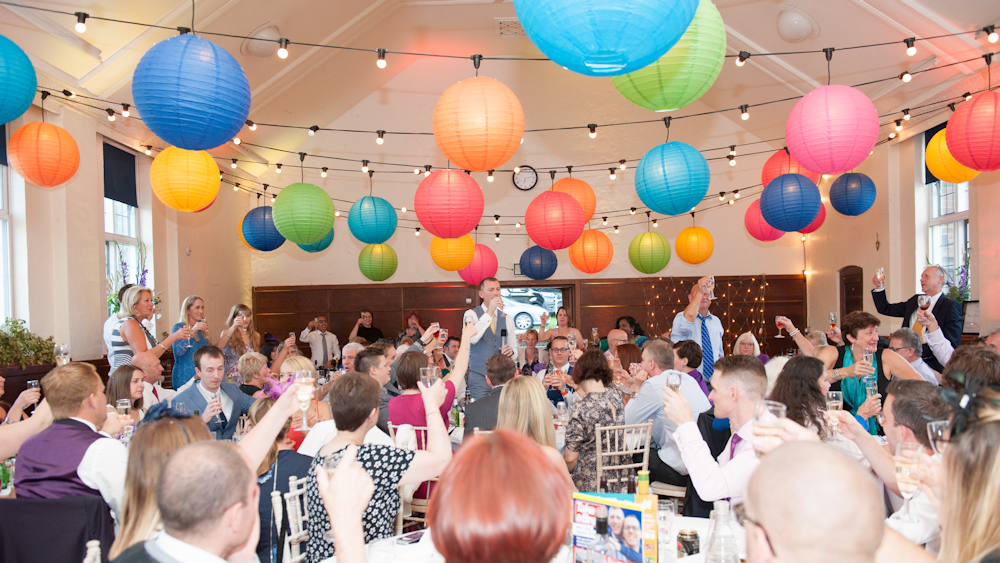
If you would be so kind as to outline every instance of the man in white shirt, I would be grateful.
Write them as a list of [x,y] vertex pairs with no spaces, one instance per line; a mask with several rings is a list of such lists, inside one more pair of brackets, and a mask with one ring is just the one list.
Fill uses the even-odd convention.
[[698,428],[691,408],[684,395],[673,391],[668,387],[663,388],[664,410],[667,417],[678,426],[673,435],[692,482],[700,498],[709,502],[728,498],[734,506],[742,503],[750,477],[759,462],[752,445],[754,404],[766,396],[767,378],[763,364],[754,356],[738,355],[723,358],[716,365],[716,373],[710,382],[712,389],[708,399],[714,403],[716,418],[729,418],[733,434],[717,460],[712,455]]
[[680,391],[690,406],[693,418],[710,409],[711,405],[695,380],[688,374],[674,370],[674,354],[671,345],[661,341],[651,341],[643,348],[641,368],[648,379],[637,377],[632,384],[633,399],[626,404],[624,411],[625,424],[641,424],[652,418],[653,422],[652,435],[654,443],[649,459],[650,480],[678,486],[686,486],[688,472],[673,436],[678,425],[665,416],[662,391],[667,382],[668,374],[677,375],[680,381]]
[[937,385],[939,382],[936,374],[921,357],[919,351],[922,351],[922,344],[919,335],[911,329],[905,327],[893,332],[890,336],[890,340],[889,349],[895,352],[904,358],[924,380]]
[[143,406],[146,410],[158,402],[169,401],[177,394],[177,391],[166,389],[161,386],[163,369],[159,359],[154,355],[148,352],[144,352],[133,357],[131,364],[139,368],[143,373],[144,384],[143,401]]
[[700,370],[706,382],[711,379],[715,371],[714,364],[724,356],[723,341],[724,330],[720,319],[709,312],[709,307],[711,303],[710,294],[704,290],[709,281],[709,276],[700,278],[688,293],[689,303],[686,308],[675,316],[670,338],[675,342],[691,340],[697,343],[702,347],[703,359]]
[[335,364],[341,355],[338,339],[335,335],[327,331],[327,320],[324,316],[320,316],[308,323],[307,328],[301,332],[299,340],[310,345],[313,364],[319,368],[329,369],[331,364]]
[[475,322],[476,333],[471,337],[470,361],[468,372],[468,387],[475,400],[488,395],[491,389],[486,380],[486,361],[495,354],[500,353],[514,359],[516,352],[511,344],[516,340],[514,321],[512,317],[504,314],[500,283],[496,278],[490,277],[481,281],[479,288],[479,296],[482,301],[481,305],[465,312],[463,322]]

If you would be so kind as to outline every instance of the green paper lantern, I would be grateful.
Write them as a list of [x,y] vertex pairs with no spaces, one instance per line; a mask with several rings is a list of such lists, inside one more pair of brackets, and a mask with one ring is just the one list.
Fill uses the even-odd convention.
[[279,192],[273,205],[273,220],[278,232],[287,239],[297,244],[307,245],[319,242],[330,232],[335,220],[335,207],[331,198],[323,189],[316,185],[305,183],[293,183]]
[[373,281],[384,281],[393,275],[397,267],[397,256],[394,250],[387,244],[370,244],[364,247],[359,256],[359,267],[362,273],[369,279]]
[[654,274],[665,268],[671,257],[671,252],[668,240],[657,232],[646,232],[640,234],[633,239],[629,247],[629,259],[633,266],[642,273],[649,274]]
[[720,13],[711,0],[701,0],[693,20],[679,41],[668,52],[655,62],[641,69],[628,74],[612,77],[612,82],[621,94],[636,105],[655,111],[672,111],[683,107],[697,100],[711,88],[720,73],[726,52],[726,32]]

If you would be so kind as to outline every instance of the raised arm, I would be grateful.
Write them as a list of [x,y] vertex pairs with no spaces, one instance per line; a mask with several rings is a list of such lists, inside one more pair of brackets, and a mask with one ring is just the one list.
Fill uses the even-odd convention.
[[889,349],[884,349],[881,355],[881,359],[883,363],[883,371],[887,378],[908,379],[923,381],[923,379],[915,369],[901,356],[897,353]]
[[358,331],[362,323],[362,319],[359,317],[348,338],[348,342],[357,337]]
[[40,432],[52,423],[53,417],[46,401],[42,400],[30,418],[22,422],[11,425],[0,425],[0,459],[5,459],[15,455],[25,440]]
[[476,331],[476,322],[466,321],[463,326],[460,348],[452,368],[445,380],[452,382],[456,389],[456,396],[464,396],[466,385],[466,374],[468,369],[470,356],[471,340]]
[[699,310],[701,299],[702,298],[704,285],[708,281],[707,276],[699,279],[696,284],[693,297],[685,308],[684,311],[684,319],[692,323],[696,320]]
[[267,413],[239,442],[238,447],[247,455],[247,462],[251,469],[255,471],[264,459],[285,423],[290,417],[300,412],[298,400],[294,397],[299,384],[293,383],[278,399]]
[[427,430],[426,449],[422,451],[417,451],[411,464],[400,480],[399,485],[418,484],[429,479],[437,477],[444,471],[452,457],[452,447],[440,411],[447,394],[446,386],[442,380],[438,380],[429,388],[425,387],[423,382],[418,382],[418,386],[424,406]]
[[810,341],[803,335],[801,331],[795,328],[795,327],[788,317],[780,316],[778,320],[786,330],[788,330],[794,341],[805,356],[813,356],[814,347]]

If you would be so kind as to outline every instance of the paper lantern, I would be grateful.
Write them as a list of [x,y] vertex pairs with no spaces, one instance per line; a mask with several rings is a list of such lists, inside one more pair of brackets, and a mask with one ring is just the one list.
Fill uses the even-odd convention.
[[676,44],[693,19],[698,4],[698,0],[632,0],[624,4],[619,0],[515,0],[514,5],[517,16],[526,34],[540,51],[558,65],[578,73],[591,76],[607,76],[628,73],[642,68],[654,62]]
[[208,209],[214,204],[217,199],[217,195],[215,199],[214,197],[212,201],[206,206],[202,208],[195,211],[193,212],[195,213],[199,213],[204,211]]
[[422,226],[433,235],[442,238],[457,238],[472,231],[478,224],[482,217],[484,209],[484,198],[481,188],[474,178],[460,170],[435,170],[421,181],[414,196],[414,210]]
[[529,248],[522,254],[519,260],[520,271],[524,275],[534,280],[545,280],[552,276],[555,272],[558,265],[558,261],[554,252],[550,250],[536,245]]
[[775,228],[787,232],[796,231],[806,228],[817,218],[821,205],[821,195],[815,184],[803,175],[795,174],[786,174],[777,177],[765,187],[761,195],[760,204],[761,213],[766,222]]
[[237,229],[239,237],[241,241],[247,248],[252,249],[254,248],[247,242],[245,237],[243,235],[243,228],[242,221],[241,221]]
[[11,135],[7,148],[9,163],[18,174],[31,183],[39,186],[50,187],[60,185],[73,177],[79,165],[80,155],[76,142],[70,134],[61,127],[47,123],[33,122],[22,126]]
[[480,244],[476,244],[473,258],[469,265],[459,271],[460,277],[469,284],[477,286],[486,278],[495,276],[498,269],[498,260],[494,252],[488,246]]
[[577,200],[567,193],[549,190],[539,195],[528,206],[525,216],[525,228],[531,240],[541,247],[551,250],[556,250],[569,247],[578,239],[583,230],[585,221],[583,210]]
[[185,212],[193,212],[205,209],[216,199],[220,186],[220,171],[212,156],[204,151],[191,151],[175,147],[166,147],[153,161],[150,171],[150,180],[154,194],[169,208]]
[[679,234],[675,242],[675,250],[678,257],[683,261],[690,264],[700,264],[707,260],[713,252],[714,248],[714,240],[709,231],[701,227],[694,226],[683,229]]
[[850,173],[839,176],[830,186],[830,201],[836,211],[844,215],[851,216],[857,216],[862,214],[872,207],[876,198],[876,187],[871,179],[864,174],[856,173]]
[[245,241],[252,248],[262,251],[273,251],[280,247],[286,240],[274,225],[272,207],[265,206],[253,208],[245,216],[242,223],[242,234]]
[[35,70],[27,55],[14,43],[4,36],[0,36],[0,124],[9,122],[21,116],[30,106],[36,94],[37,82]]
[[584,181],[572,178],[564,178],[554,183],[551,190],[570,194],[581,206],[584,213],[584,222],[589,221],[593,216],[596,209],[597,201],[596,196],[591,186]]
[[359,256],[359,269],[367,278],[373,281],[384,281],[393,275],[397,267],[397,256],[394,250],[387,244],[380,244],[376,245],[370,244],[363,248]]
[[333,226],[335,219],[335,207],[331,198],[322,188],[313,184],[303,183],[295,183],[286,187],[279,192],[273,205],[274,223],[279,232],[286,238],[297,244],[312,244],[322,240]]
[[348,223],[352,234],[359,240],[367,244],[380,244],[386,242],[394,233],[397,226],[397,217],[395,208],[386,200],[380,197],[364,196],[356,201],[351,207],[348,218]]
[[865,160],[876,144],[880,127],[877,110],[867,96],[858,90],[844,85],[830,85],[819,87],[811,91],[795,104],[786,123],[785,138],[791,153],[800,164],[812,172],[822,174],[839,174],[850,170]]
[[434,238],[431,243],[431,257],[438,266],[447,271],[458,271],[468,266],[473,260],[475,253],[475,244],[471,236],[467,234],[461,237],[453,239]]
[[298,246],[303,250],[307,252],[314,253],[327,249],[332,244],[335,234],[334,230],[332,227],[328,234],[318,242],[312,244],[306,245],[299,244]]
[[724,23],[718,10],[710,0],[701,0],[693,19],[681,38],[668,52],[652,64],[631,73],[611,78],[612,82],[621,94],[636,105],[655,111],[672,111],[686,106],[699,98],[711,88],[720,73],[726,55],[726,33]]
[[592,274],[598,273],[610,264],[613,257],[613,245],[611,240],[604,232],[593,229],[588,229],[583,232],[577,241],[569,247],[569,253],[571,264],[583,273]]
[[991,171],[1000,169],[1000,94],[994,91],[985,91],[974,95],[972,99],[959,105],[949,120],[945,130],[948,150],[960,164],[977,171]]
[[448,159],[462,169],[473,171],[485,171],[497,168],[508,160],[518,150],[524,131],[524,117],[520,102],[511,90],[499,81],[488,77],[482,76],[463,80],[449,87],[441,96],[436,104],[433,116],[433,133],[439,148]]
[[818,183],[821,175],[813,172],[800,165],[790,153],[786,147],[774,153],[766,162],[762,170],[761,177],[762,186],[767,186],[772,180],[778,176],[791,173],[800,174],[807,177],[815,183]]
[[636,171],[635,182],[638,195],[644,204],[655,212],[670,215],[677,215],[689,212],[706,196],[710,182],[710,172],[705,158],[693,147],[683,142],[673,141],[653,148],[644,155]]
[[931,173],[937,178],[945,182],[956,183],[966,182],[978,176],[980,172],[967,167],[958,162],[951,154],[948,148],[946,140],[946,130],[940,130],[933,136],[927,146],[926,153],[926,164]]
[[654,274],[665,268],[671,257],[669,242],[663,235],[653,232],[646,232],[638,235],[633,239],[629,247],[629,259],[633,266],[642,273],[649,274]]
[[819,229],[823,224],[825,222],[826,214],[825,206],[823,205],[821,200],[819,213],[818,213],[816,218],[805,228],[798,231],[802,234],[809,234]]
[[189,150],[203,150],[217,147],[231,140],[242,128],[248,116],[251,100],[249,84],[245,73],[237,61],[225,50],[202,37],[191,34],[183,34],[162,41],[150,48],[138,63],[132,78],[132,92],[135,104],[146,126],[167,143]]
[[785,232],[773,227],[766,222],[761,214],[760,205],[760,200],[754,200],[745,213],[744,220],[745,227],[748,233],[754,238],[763,242],[770,242],[779,239]]

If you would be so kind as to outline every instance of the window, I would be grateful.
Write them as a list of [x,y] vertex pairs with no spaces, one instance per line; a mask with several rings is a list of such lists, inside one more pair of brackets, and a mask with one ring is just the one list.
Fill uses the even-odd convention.
[[[538,287],[506,287],[501,289],[501,296],[504,301],[504,313],[513,316],[516,334],[520,334],[531,328],[538,330],[557,327],[555,312],[563,305],[563,292],[562,288]],[[546,327],[540,327],[542,313],[549,313],[549,319]]]
[[134,155],[105,142],[104,147],[104,177],[105,183],[104,214],[107,291],[109,316],[114,310],[112,298],[117,298],[117,291],[127,283],[142,284],[146,283],[145,267],[140,244],[138,240],[136,180],[136,164]]
[[969,250],[969,183],[953,184],[937,180],[931,187],[931,217],[929,223],[929,242],[930,262],[941,266],[947,272],[952,273],[965,263]]
[[[13,316],[11,297],[10,247],[9,232],[9,225],[10,221],[7,182],[8,184],[8,168],[6,163],[0,163],[0,318],[5,318]],[[4,129],[0,125],[0,137],[5,135]]]

